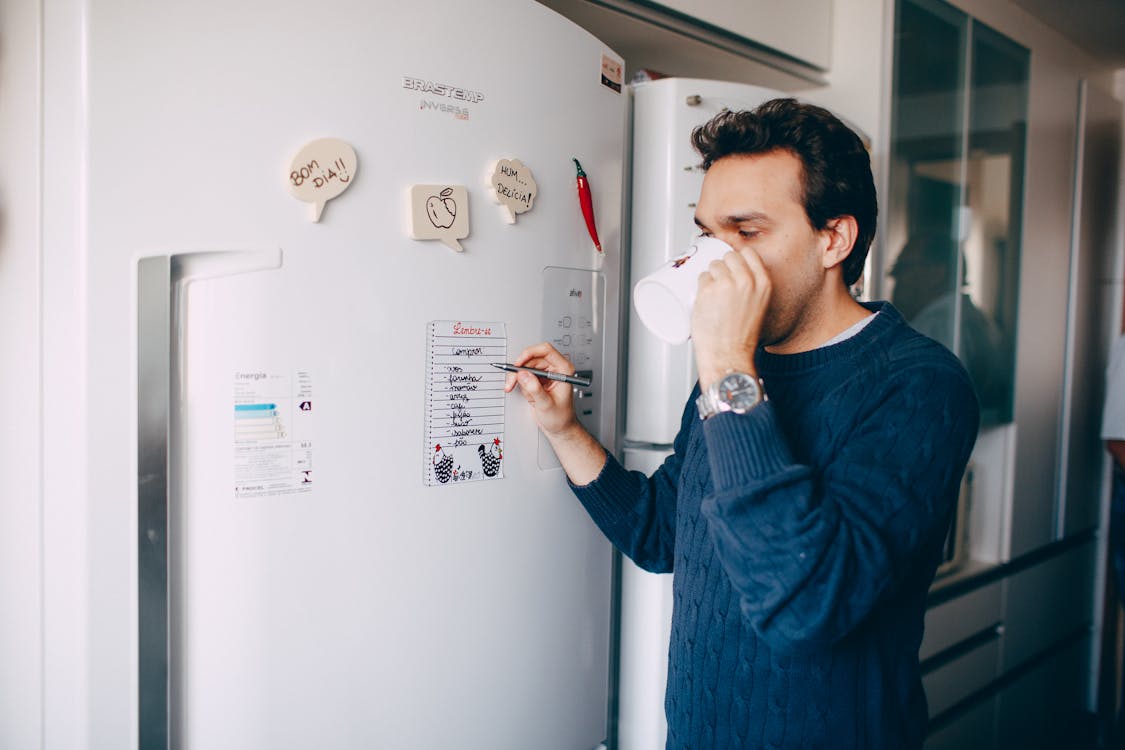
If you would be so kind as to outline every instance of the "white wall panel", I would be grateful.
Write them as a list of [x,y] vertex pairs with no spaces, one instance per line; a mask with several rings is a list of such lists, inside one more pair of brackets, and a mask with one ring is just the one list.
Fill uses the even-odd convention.
[[1032,51],[1030,91],[1019,300],[1015,401],[1015,419],[1018,426],[1010,555],[1014,557],[1054,540],[1063,372],[1066,335],[1071,210],[1075,154],[1078,83],[1077,77]]
[[39,258],[39,154],[40,8],[37,2],[0,2],[0,151],[0,275],[0,407],[0,537],[0,718],[0,748],[38,748],[41,738],[42,702],[42,615],[40,436]]
[[1075,298],[1071,306],[1073,347],[1068,364],[1071,369],[1066,432],[1068,440],[1066,474],[1061,488],[1065,491],[1065,503],[1060,516],[1060,533],[1065,535],[1096,526],[1099,520],[1104,453],[1100,438],[1101,414],[1105,387],[1106,345],[1119,330],[1120,314],[1114,308],[1113,270],[1121,245],[1121,165],[1122,103],[1094,86],[1087,86],[1084,98],[1085,112],[1077,229],[1075,237],[1078,246],[1073,249]]

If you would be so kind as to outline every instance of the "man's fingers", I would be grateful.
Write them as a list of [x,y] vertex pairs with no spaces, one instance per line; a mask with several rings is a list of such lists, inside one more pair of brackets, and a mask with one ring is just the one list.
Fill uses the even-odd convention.
[[706,275],[710,276],[712,280],[719,280],[724,279],[730,276],[730,270],[723,259],[718,259],[711,262],[708,267]]
[[761,258],[757,252],[749,248],[743,248],[736,252],[737,254],[748,270],[754,277],[756,281],[764,278],[767,282],[769,277]]
[[699,289],[702,290],[714,283],[725,284],[732,284],[736,286],[753,286],[755,278],[754,274],[741,254],[733,251],[725,254],[722,258],[712,261],[709,265],[707,271],[701,274],[699,280]]
[[[522,370],[517,377],[521,392],[528,403],[535,410],[542,413],[548,412],[559,406],[563,406],[568,403],[565,389],[570,389],[569,385],[549,380],[545,385],[536,375]],[[556,393],[556,388],[560,389]]]
[[524,349],[512,362],[512,364],[523,366],[527,365],[528,361],[534,358],[540,358],[546,355],[549,348],[554,348],[546,342],[543,342],[530,346]]
[[711,281],[727,281],[738,287],[743,287],[750,290],[760,290],[769,287],[770,280],[765,267],[758,253],[750,248],[742,248],[725,254],[720,261],[714,261],[710,269]]
[[546,342],[530,346],[523,350],[511,364],[521,366],[527,366],[564,374],[574,374],[574,369],[572,363],[550,344]]

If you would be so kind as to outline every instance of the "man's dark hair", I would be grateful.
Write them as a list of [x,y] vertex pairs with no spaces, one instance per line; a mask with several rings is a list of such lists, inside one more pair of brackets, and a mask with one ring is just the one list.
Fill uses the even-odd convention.
[[771,100],[750,111],[723,111],[692,132],[692,143],[702,157],[704,170],[726,156],[762,154],[777,150],[789,151],[802,162],[802,202],[811,227],[822,231],[832,219],[848,215],[853,216],[859,227],[854,247],[842,266],[844,282],[850,286],[859,279],[876,229],[877,200],[868,152],[857,135],[826,109],[785,98]]

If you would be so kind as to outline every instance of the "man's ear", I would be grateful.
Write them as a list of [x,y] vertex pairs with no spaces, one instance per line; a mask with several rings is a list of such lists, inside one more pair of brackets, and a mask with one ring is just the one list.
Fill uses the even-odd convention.
[[858,226],[854,216],[844,215],[828,221],[822,234],[827,240],[827,244],[822,254],[822,261],[824,269],[830,269],[842,263],[850,254],[855,244],[858,233]]

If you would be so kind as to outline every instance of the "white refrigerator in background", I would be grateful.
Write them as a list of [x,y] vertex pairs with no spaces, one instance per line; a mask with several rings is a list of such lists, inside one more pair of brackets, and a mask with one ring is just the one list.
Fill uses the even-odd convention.
[[[590,34],[532,0],[370,2],[365,0],[137,2],[54,3],[46,17],[47,131],[45,226],[62,221],[73,245],[48,236],[48,254],[63,257],[78,292],[48,317],[75,319],[71,355],[85,377],[75,434],[45,448],[52,463],[76,455],[91,529],[82,549],[90,587],[88,704],[97,746],[156,748],[465,748],[589,750],[607,737],[612,549],[575,501],[523,398],[500,390],[504,373],[494,368],[534,342],[550,339],[593,378],[578,400],[582,421],[605,443],[615,440],[622,289],[621,205],[627,104],[620,59]],[[603,253],[594,249],[577,192],[575,157],[586,172]],[[78,119],[55,120],[53,106],[64,101],[82,111]]]
[[[685,251],[699,232],[693,217],[703,178],[700,161],[690,142],[691,131],[723,110],[747,110],[783,94],[766,88],[715,81],[667,78],[633,85],[630,269],[631,284]],[[646,750],[665,747],[664,698],[673,595],[672,576],[647,573],[625,559],[621,571],[617,742],[619,750]],[[671,452],[685,403],[697,379],[691,344],[669,345],[647,330],[630,305],[626,398],[623,454],[626,467],[651,474]]]

